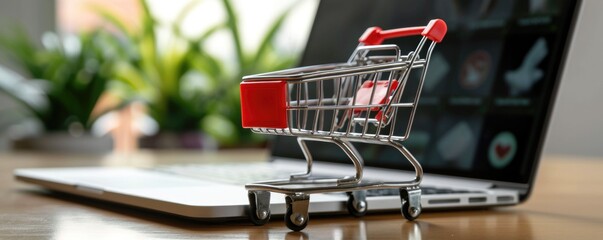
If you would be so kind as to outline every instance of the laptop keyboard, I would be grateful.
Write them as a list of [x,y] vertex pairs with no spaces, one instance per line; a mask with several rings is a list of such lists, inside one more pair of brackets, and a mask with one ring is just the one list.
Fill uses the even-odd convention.
[[276,170],[268,165],[260,163],[256,164],[242,164],[238,163],[238,164],[186,164],[176,165],[160,166],[153,169],[159,171],[201,179],[225,183],[238,184],[244,184],[252,182],[262,181],[276,179],[288,179],[291,173],[286,171],[282,171]]
[[[187,164],[160,166],[153,169],[158,171],[206,180],[240,185],[252,182],[263,181],[277,179],[288,179],[292,172],[275,169],[269,165],[260,163],[256,164],[242,164],[238,163],[236,164]],[[423,195],[442,194],[485,193],[482,191],[476,191],[428,186],[421,186]],[[367,196],[390,196],[399,195],[399,189],[375,189],[367,191]]]

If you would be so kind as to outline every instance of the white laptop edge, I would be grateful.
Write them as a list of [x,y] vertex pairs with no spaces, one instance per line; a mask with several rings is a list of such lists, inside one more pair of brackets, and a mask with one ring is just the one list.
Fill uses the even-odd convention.
[[[18,169],[14,173],[16,179],[21,181],[35,184],[48,189],[90,198],[142,208],[201,220],[222,221],[232,218],[243,218],[247,216],[248,206],[247,192],[242,185],[223,184],[209,181],[166,173],[135,168],[99,167],[72,167],[70,168],[40,168]],[[481,190],[483,193],[423,195],[421,200],[424,209],[482,208],[509,205],[514,205],[520,202],[520,192],[513,189],[491,188],[492,183],[481,181],[461,179],[425,174],[422,185],[437,186],[444,186],[456,189]],[[182,187],[165,187],[157,186],[153,180],[148,181],[148,186],[143,183],[134,187],[111,187],[111,184],[89,182],[81,180],[79,176],[84,176],[91,179],[108,175],[107,171],[119,172],[124,175],[137,176],[144,179],[157,179],[157,181],[183,181]],[[347,196],[343,194],[312,194],[309,211],[313,214],[329,214],[347,213],[346,206]],[[369,212],[400,211],[400,197],[396,195],[367,197]],[[376,176],[383,180],[413,177],[410,173],[401,171],[366,167],[365,172],[365,178],[370,179]],[[272,194],[271,205],[271,212],[275,215],[285,214],[284,195]],[[287,165],[295,168],[304,163],[299,161],[278,160],[267,164]],[[340,173],[345,174],[345,170],[332,170],[335,169],[346,169],[340,167],[334,168],[328,165],[339,165],[332,163],[315,163],[325,169],[330,169],[331,173]],[[320,175],[320,170],[315,171]]]

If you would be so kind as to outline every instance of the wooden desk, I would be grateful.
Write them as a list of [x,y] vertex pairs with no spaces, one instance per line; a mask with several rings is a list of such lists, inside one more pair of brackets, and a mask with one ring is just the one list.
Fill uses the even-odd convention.
[[407,222],[398,213],[370,215],[360,218],[345,216],[326,218],[313,217],[303,233],[290,233],[279,217],[262,227],[253,226],[245,221],[222,224],[206,224],[138,209],[49,192],[34,186],[16,182],[12,176],[13,169],[21,167],[48,167],[104,165],[151,165],[159,163],[184,162],[239,161],[244,158],[253,161],[264,159],[268,154],[264,151],[233,151],[214,154],[193,152],[183,153],[168,152],[139,154],[134,156],[67,156],[55,154],[13,153],[0,154],[0,239],[144,239],[206,239],[210,238],[227,239],[407,239],[602,239],[603,232],[603,159],[590,159],[570,157],[544,157],[535,190],[530,200],[522,205],[491,210],[481,210],[446,212],[424,212],[416,222]]

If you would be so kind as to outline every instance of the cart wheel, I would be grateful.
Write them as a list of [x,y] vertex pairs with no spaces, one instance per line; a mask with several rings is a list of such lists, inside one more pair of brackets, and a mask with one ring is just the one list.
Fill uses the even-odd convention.
[[416,219],[420,215],[422,208],[420,200],[421,196],[421,189],[417,187],[411,188],[400,188],[400,195],[402,203],[401,212],[402,214],[407,220],[412,221]]
[[412,221],[416,219],[420,215],[422,206],[420,204],[418,208],[413,207],[411,208],[409,203],[407,200],[406,202],[402,204],[401,210],[402,214],[407,220]]
[[300,231],[304,229],[307,225],[309,220],[308,208],[309,202],[309,195],[303,195],[299,196],[296,195],[292,196],[286,196],[286,206],[285,223],[287,227],[291,230],[296,231]]
[[354,216],[357,217],[361,217],[365,215],[366,215],[368,209],[367,204],[367,202],[364,196],[364,193],[360,193],[363,195],[359,197],[359,194],[351,193],[353,192],[348,192],[349,197],[348,198],[346,206],[349,213]]
[[[248,191],[248,197],[250,205],[249,210],[249,217],[251,221],[254,225],[259,226],[266,224],[270,220],[271,214],[269,207],[263,207],[266,209],[258,212],[258,205],[265,204],[265,206],[269,206],[269,201],[270,197],[269,192],[258,192]],[[257,195],[261,195],[259,202]],[[268,202],[266,202],[266,198],[267,200]],[[263,199],[263,203],[261,202]]]

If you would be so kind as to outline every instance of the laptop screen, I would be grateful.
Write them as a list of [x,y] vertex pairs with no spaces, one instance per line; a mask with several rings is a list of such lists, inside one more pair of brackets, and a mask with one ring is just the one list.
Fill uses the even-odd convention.
[[[367,27],[376,26],[386,29],[426,25],[429,20],[435,18],[444,19],[448,25],[448,33],[441,44],[437,45],[432,56],[409,139],[402,142],[421,163],[426,173],[431,173],[518,183],[528,183],[538,162],[559,77],[577,3],[572,0],[505,0],[445,1],[441,0],[403,1],[325,0],[320,3],[301,64],[305,66],[319,64],[345,62],[358,44],[357,40]],[[411,166],[398,151],[387,146],[354,143],[368,166],[412,170]],[[351,163],[343,152],[330,143],[308,142],[308,146],[316,160],[334,162]],[[271,146],[274,157],[304,158],[294,137],[278,136]],[[404,38],[383,42],[397,44],[405,55],[416,47],[420,38]]]

